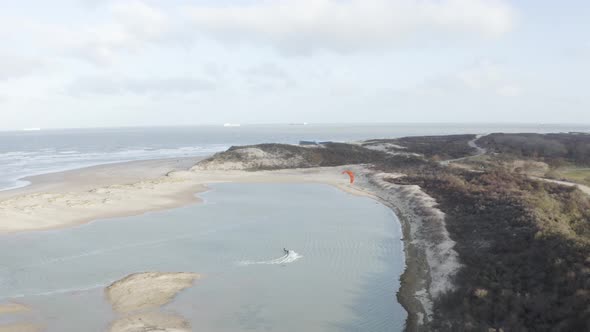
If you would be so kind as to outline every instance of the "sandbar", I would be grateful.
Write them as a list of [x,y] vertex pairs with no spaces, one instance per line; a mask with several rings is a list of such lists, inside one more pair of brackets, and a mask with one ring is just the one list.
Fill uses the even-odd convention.
[[168,160],[144,162],[135,162],[106,165],[33,177],[28,179],[33,185],[19,189],[0,192],[0,233],[9,233],[60,228],[84,223],[99,219],[137,215],[147,212],[174,208],[201,201],[196,195],[207,190],[207,184],[227,182],[244,183],[322,183],[332,185],[357,195],[372,195],[360,187],[348,185],[348,178],[342,175],[341,170],[353,168],[362,173],[360,166],[350,166],[251,172],[242,170],[212,170],[184,169],[177,165],[191,165],[196,162],[194,158],[188,160]]

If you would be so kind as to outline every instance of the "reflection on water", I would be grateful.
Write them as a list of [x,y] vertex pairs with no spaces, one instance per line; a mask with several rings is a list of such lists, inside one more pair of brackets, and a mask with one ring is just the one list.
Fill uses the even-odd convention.
[[104,331],[115,318],[104,298],[102,287],[131,273],[143,271],[187,271],[200,273],[205,277],[183,293],[162,310],[187,318],[195,330],[216,331],[393,331],[402,330],[406,315],[395,298],[404,264],[400,227],[395,215],[386,207],[370,199],[351,196],[328,186],[307,184],[216,184],[211,191],[204,194],[207,203],[168,211],[98,222],[65,230],[29,233],[2,237],[0,243],[0,299],[14,298],[35,308],[22,319],[40,321],[52,331]]

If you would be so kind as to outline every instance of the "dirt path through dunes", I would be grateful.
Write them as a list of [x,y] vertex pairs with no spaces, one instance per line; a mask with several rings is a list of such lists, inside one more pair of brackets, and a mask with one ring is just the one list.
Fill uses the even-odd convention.
[[476,142],[483,135],[477,135],[474,139],[469,141],[467,144],[471,147],[476,149],[476,154],[464,157],[453,159],[441,161],[440,164],[444,166],[448,166],[451,163],[459,161],[466,160],[470,158],[477,157],[487,153],[487,150],[477,145]]
[[531,177],[531,178],[543,181],[559,184],[567,186],[577,186],[580,190],[589,195],[590,195],[590,187],[585,185],[580,184],[566,181],[556,180],[539,177]]

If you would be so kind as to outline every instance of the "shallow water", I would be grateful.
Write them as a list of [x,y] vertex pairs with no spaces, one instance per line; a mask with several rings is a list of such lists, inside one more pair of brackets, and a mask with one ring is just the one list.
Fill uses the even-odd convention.
[[[400,225],[391,210],[371,199],[353,196],[326,185],[305,184],[216,184],[211,191],[201,195],[206,203],[146,215],[101,221],[65,230],[28,233],[0,237],[0,300],[13,299],[33,307],[32,314],[21,315],[21,319],[38,321],[47,326],[49,331],[103,331],[114,317],[103,297],[103,287],[131,273],[143,271],[191,271],[203,274],[204,278],[178,296],[165,310],[181,315],[190,321],[195,331],[395,331],[403,329],[406,313],[397,302],[396,295],[404,265]],[[283,247],[290,250],[287,256],[283,251]]]

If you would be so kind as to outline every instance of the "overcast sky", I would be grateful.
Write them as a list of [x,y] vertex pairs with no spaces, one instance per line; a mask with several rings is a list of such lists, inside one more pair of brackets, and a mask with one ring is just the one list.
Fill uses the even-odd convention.
[[0,0],[0,129],[207,124],[231,122],[246,123],[333,122],[475,122],[590,123],[590,3],[585,1],[522,0],[512,2],[497,0],[158,0],[90,0],[16,1]]

